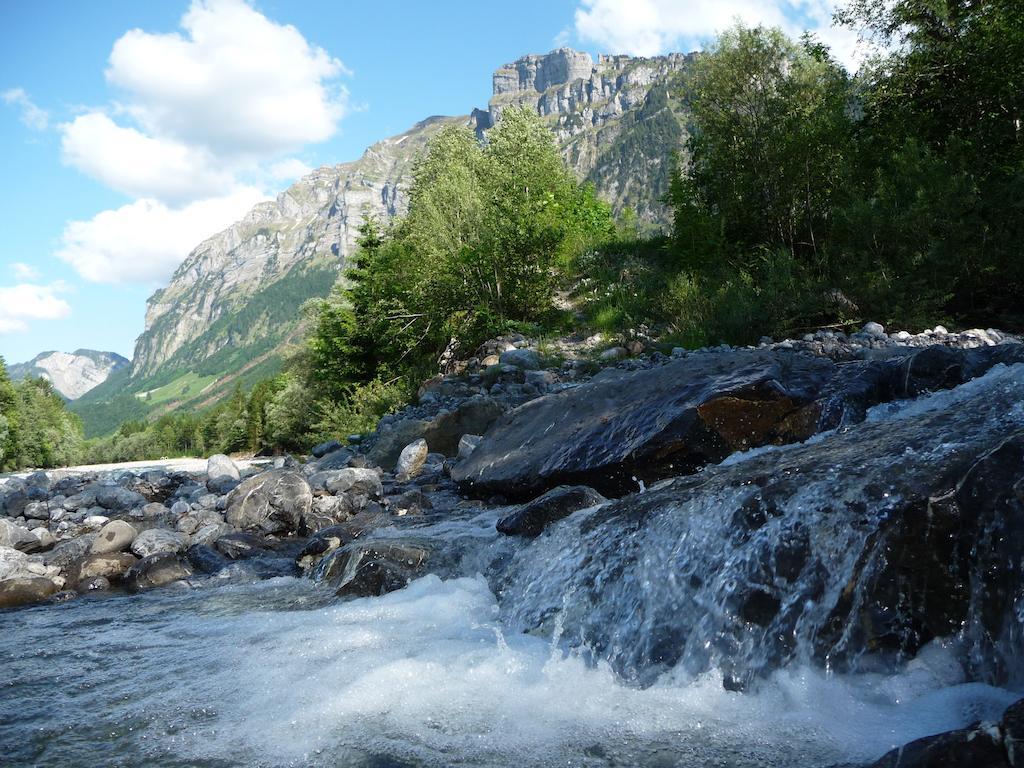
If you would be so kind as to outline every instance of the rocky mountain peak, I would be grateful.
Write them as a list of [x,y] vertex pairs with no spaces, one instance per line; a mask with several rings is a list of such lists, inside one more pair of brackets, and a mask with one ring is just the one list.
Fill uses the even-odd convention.
[[71,353],[48,351],[41,353],[26,363],[10,365],[9,370],[10,378],[17,380],[32,376],[47,379],[53,386],[55,390],[69,400],[75,400],[107,380],[112,373],[128,366],[131,362],[117,353],[84,349],[79,349]]
[[544,55],[527,55],[497,69],[493,75],[493,93],[496,97],[511,93],[530,91],[541,93],[553,86],[589,78],[593,69],[593,61],[590,54],[563,47]]

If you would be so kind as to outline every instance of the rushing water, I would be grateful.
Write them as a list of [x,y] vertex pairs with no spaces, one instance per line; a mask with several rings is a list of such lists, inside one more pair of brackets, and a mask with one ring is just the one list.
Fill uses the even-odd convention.
[[[308,580],[280,578],[254,582],[242,573],[134,596],[93,598],[0,613],[0,761],[3,765],[76,766],[616,766],[754,768],[861,766],[909,740],[996,716],[1020,694],[970,681],[957,641],[932,641],[913,660],[872,672],[829,674],[808,655],[795,654],[781,669],[765,673],[746,694],[726,691],[715,654],[701,654],[705,641],[721,633],[732,584],[744,570],[757,536],[733,545],[722,535],[735,511],[718,494],[661,516],[601,551],[602,528],[584,526],[593,513],[580,513],[527,546],[494,533],[497,510],[434,515],[380,535],[424,537],[450,546],[445,568],[384,597],[337,602],[329,590]],[[1000,370],[959,392],[900,409],[876,410],[864,430],[891,419],[927,420],[936,410],[979,406],[976,423],[989,430],[1024,421],[1024,367]],[[616,660],[647,640],[666,611],[682,629],[681,641],[689,651],[678,664],[632,685]],[[731,459],[721,471],[739,473],[745,465],[799,455],[840,437],[826,436],[815,443]],[[590,577],[610,578],[601,559],[622,561],[599,606],[580,597]],[[857,470],[886,459],[878,454],[844,470],[849,493],[857,492]],[[700,560],[709,572],[702,581],[671,578]],[[588,630],[609,623],[606,648],[589,645]],[[845,560],[837,557],[835,584],[843,583]],[[958,449],[952,444],[931,447],[938,454]],[[819,515],[799,493],[794,502]],[[770,523],[756,535],[777,536]]]
[[714,673],[695,679],[665,678],[645,689],[624,686],[606,665],[588,666],[550,641],[504,630],[494,596],[480,576],[442,580],[433,574],[387,596],[326,605],[324,591],[304,580],[278,579],[252,584],[227,584],[27,609],[4,614],[0,644],[4,672],[0,696],[0,744],[6,765],[71,766],[400,766],[404,765],[721,766],[835,766],[863,763],[908,740],[996,715],[1016,697],[1010,693],[978,684],[962,684],[960,670],[940,646],[930,649],[896,676],[829,676],[806,667],[779,672],[755,694],[727,693]]

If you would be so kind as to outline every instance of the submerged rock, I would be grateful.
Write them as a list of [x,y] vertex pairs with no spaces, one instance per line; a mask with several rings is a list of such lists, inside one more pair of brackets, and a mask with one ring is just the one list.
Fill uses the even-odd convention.
[[341,596],[358,597],[378,596],[404,587],[414,578],[419,575],[430,556],[430,549],[418,542],[395,540],[378,540],[366,542],[357,541],[331,553],[325,557],[316,569],[315,578],[328,584]]
[[1024,699],[1008,707],[999,723],[975,723],[965,728],[922,738],[891,751],[873,764],[870,768],[1021,768],[1024,763]]
[[498,531],[507,535],[519,535],[533,537],[540,535],[546,526],[575,512],[608,501],[603,496],[587,486],[559,486],[525,505],[515,512],[499,520],[496,526]]

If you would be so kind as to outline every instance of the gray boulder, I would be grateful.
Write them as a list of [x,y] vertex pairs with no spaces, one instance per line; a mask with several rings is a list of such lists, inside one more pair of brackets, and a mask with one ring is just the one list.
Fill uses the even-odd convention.
[[364,468],[349,468],[335,471],[324,482],[324,488],[333,494],[340,494],[344,493],[357,494],[375,498],[382,497],[383,489],[380,476],[376,470]]
[[452,411],[440,413],[428,426],[423,434],[431,452],[439,453],[452,458],[457,454],[460,440],[465,434],[475,435],[482,434],[504,413],[504,409],[494,398],[478,396],[465,401]]
[[312,447],[311,454],[314,458],[319,459],[331,453],[341,449],[344,446],[337,440],[330,440]]
[[6,519],[0,518],[0,546],[7,547],[24,552],[34,552],[42,549],[39,539],[27,529]]
[[122,511],[144,506],[147,502],[144,496],[136,492],[118,485],[104,485],[97,488],[95,496],[96,504],[106,510],[117,511]]
[[235,464],[227,455],[217,454],[209,457],[207,465],[207,478],[206,487],[211,493],[218,494],[227,493],[240,483],[239,470]]
[[379,596],[405,587],[411,580],[422,574],[431,554],[430,550],[419,542],[396,540],[367,541],[356,541],[328,554],[315,569],[314,578],[331,585],[339,596],[360,597]]
[[406,446],[401,453],[395,467],[395,473],[400,480],[406,480],[416,476],[420,473],[426,461],[429,451],[426,439],[421,438]]
[[119,552],[128,550],[138,534],[135,528],[127,522],[119,520],[112,520],[102,527],[93,541],[90,550],[91,554],[99,554],[111,552]]
[[461,437],[459,441],[457,453],[457,459],[460,461],[467,459],[481,442],[482,436],[478,435],[466,434]]
[[141,558],[145,558],[157,554],[182,552],[188,545],[189,539],[187,535],[179,532],[153,528],[139,533],[132,543],[131,548],[132,553]]
[[111,581],[119,581],[126,571],[137,562],[137,558],[127,553],[104,553],[86,556],[68,567],[68,584],[73,587],[81,583],[101,576]]
[[513,365],[524,370],[537,370],[540,366],[540,360],[538,354],[532,349],[514,349],[503,352],[499,357],[499,364],[504,365]]
[[233,527],[223,522],[211,522],[203,525],[190,536],[190,543],[194,545],[200,545],[208,547],[212,547],[220,537],[227,535],[234,532]]
[[390,467],[394,465],[405,446],[417,439],[422,438],[430,425],[429,421],[418,419],[404,419],[377,433],[375,442],[367,455],[368,461],[375,466]]
[[309,485],[301,474],[288,470],[270,470],[245,480],[231,492],[227,500],[226,520],[233,526],[243,530],[270,533],[293,533],[299,529],[305,516],[309,513],[312,503],[312,493]]

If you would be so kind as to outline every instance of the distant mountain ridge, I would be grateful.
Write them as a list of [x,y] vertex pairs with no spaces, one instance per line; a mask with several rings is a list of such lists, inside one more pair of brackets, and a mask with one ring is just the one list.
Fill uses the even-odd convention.
[[81,412],[90,433],[114,423],[114,410],[144,416],[155,390],[176,392],[189,384],[181,399],[160,400],[162,409],[181,404],[204,405],[280,367],[282,348],[297,337],[301,302],[329,293],[354,249],[359,226],[370,213],[386,221],[406,211],[406,188],[413,163],[432,136],[448,124],[471,125],[482,138],[510,106],[527,106],[549,121],[567,163],[581,180],[591,181],[618,214],[631,207],[642,224],[652,228],[667,225],[667,212],[661,201],[667,189],[672,158],[686,143],[687,110],[674,86],[693,58],[679,53],[660,57],[599,56],[596,64],[589,54],[562,48],[547,54],[524,56],[493,73],[493,94],[486,110],[476,109],[466,116],[428,118],[403,133],[374,144],[356,161],[317,169],[270,201],[258,204],[243,219],[198,245],[165,286],[148,299],[145,330],[137,341],[131,371],[91,393]]
[[32,376],[44,378],[50,381],[56,391],[69,400],[75,400],[106,381],[112,373],[129,367],[131,361],[113,352],[79,349],[71,353],[52,351],[43,352],[28,362],[8,366],[8,374],[13,381]]

